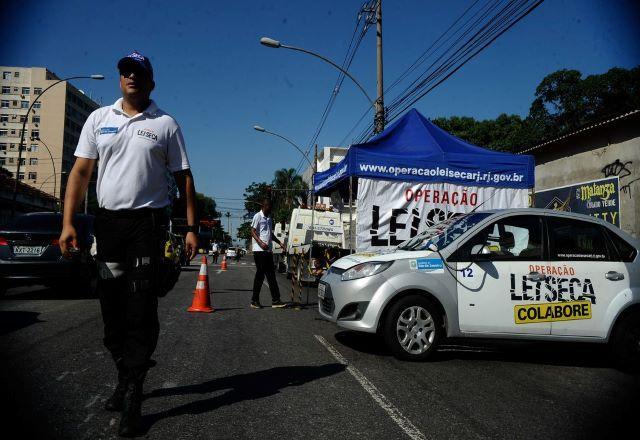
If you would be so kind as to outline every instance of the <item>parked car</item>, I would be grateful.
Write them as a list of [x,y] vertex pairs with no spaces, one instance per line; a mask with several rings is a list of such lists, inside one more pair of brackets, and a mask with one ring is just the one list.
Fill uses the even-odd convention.
[[94,243],[93,228],[94,217],[90,215],[78,214],[75,219],[75,224],[78,235],[78,244],[81,251],[69,259],[62,257],[58,241],[62,227],[62,214],[46,212],[37,212],[22,215],[16,218],[13,224],[0,230],[0,295],[4,295],[7,289],[14,286],[40,284],[51,286],[64,284],[65,288],[78,291],[82,289],[88,289],[97,272],[94,258],[91,254],[91,249]]
[[320,315],[346,329],[380,334],[393,354],[401,359],[416,360],[429,358],[444,337],[469,337],[609,343],[620,364],[640,367],[640,272],[639,241],[607,222],[590,216],[539,209],[510,209],[458,215],[432,227],[387,253],[364,253],[347,256],[336,261],[322,279],[318,290]]
[[226,251],[226,258],[228,259],[235,258],[237,254],[236,249],[232,247],[228,247]]

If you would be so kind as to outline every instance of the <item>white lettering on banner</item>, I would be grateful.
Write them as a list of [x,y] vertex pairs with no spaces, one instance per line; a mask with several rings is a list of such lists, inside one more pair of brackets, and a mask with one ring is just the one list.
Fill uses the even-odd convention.
[[366,179],[360,178],[358,184],[357,219],[357,251],[382,250],[393,247],[457,213],[469,212],[481,205],[478,211],[495,209],[528,207],[528,189],[464,186],[446,183],[413,183]]

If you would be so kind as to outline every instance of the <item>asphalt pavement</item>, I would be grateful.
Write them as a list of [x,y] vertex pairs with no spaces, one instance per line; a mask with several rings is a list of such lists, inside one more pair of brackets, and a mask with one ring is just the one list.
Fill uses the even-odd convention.
[[[636,418],[640,408],[640,378],[615,370],[609,363],[603,346],[585,345],[447,341],[433,361],[417,363],[399,361],[391,356],[376,336],[347,332],[321,319],[316,310],[316,289],[309,288],[309,307],[302,309],[249,309],[254,268],[248,258],[222,272],[219,265],[208,265],[215,313],[188,314],[199,267],[195,262],[184,270],[175,289],[160,301],[161,334],[154,358],[158,363],[147,376],[143,409],[147,439],[444,439],[482,438],[527,439],[570,439],[611,438],[630,429],[625,438],[636,438],[638,431]],[[0,340],[2,397],[8,410],[3,410],[3,432],[16,428],[23,433],[19,438],[86,439],[117,438],[118,415],[101,409],[117,381],[109,355],[102,345],[102,327],[98,301],[90,291],[82,299],[51,289],[34,287],[11,290],[0,302]],[[290,299],[290,280],[278,275],[282,299]],[[265,283],[261,299],[266,306],[271,300]]]

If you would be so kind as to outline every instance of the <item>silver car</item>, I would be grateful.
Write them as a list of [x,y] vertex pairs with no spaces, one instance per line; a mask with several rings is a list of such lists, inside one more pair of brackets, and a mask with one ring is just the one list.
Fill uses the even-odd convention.
[[571,341],[610,342],[618,359],[625,363],[640,364],[640,264],[638,255],[639,241],[612,225],[591,216],[538,209],[511,209],[456,215],[403,243],[389,253],[359,253],[344,257],[335,262],[320,281],[318,289],[320,315],[346,329],[372,333],[379,332],[395,356],[411,360],[428,358],[443,337],[469,337]]

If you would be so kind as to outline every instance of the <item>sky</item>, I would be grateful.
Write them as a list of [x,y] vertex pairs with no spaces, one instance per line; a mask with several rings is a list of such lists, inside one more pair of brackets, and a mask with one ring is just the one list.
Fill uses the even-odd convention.
[[[134,49],[148,56],[153,63],[156,85],[152,98],[182,126],[198,191],[214,197],[222,212],[231,207],[233,233],[240,222],[243,191],[251,182],[272,181],[274,170],[299,166],[301,154],[278,138],[251,129],[256,124],[285,136],[306,150],[336,80],[337,70],[308,55],[283,49],[269,49],[258,44],[263,35],[320,53],[338,62],[344,58],[363,0],[173,1],[85,1],[25,0],[3,2],[4,17],[15,17],[0,28],[0,65],[47,67],[61,77],[97,73],[106,75],[106,81],[77,80],[74,84],[105,106],[119,98],[117,60]],[[640,64],[640,15],[635,0],[548,0],[414,106],[429,118],[455,115],[486,119],[505,113],[526,115],[537,85],[545,75],[561,68],[577,69],[584,74],[602,73],[615,66],[629,68]],[[384,82],[390,84],[473,2],[469,0],[383,0]],[[345,82],[318,141],[320,147],[339,144],[369,105],[357,87]],[[375,32],[368,31],[349,72],[361,82],[371,96],[376,96],[376,49]]]

